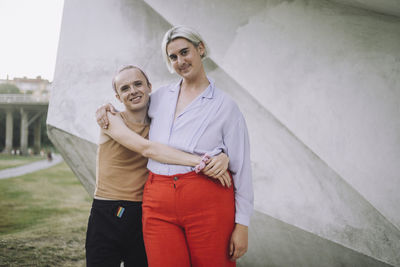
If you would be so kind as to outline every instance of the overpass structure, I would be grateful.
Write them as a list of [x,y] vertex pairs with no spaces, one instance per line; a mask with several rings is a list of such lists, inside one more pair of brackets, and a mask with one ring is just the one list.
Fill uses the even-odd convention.
[[13,115],[15,112],[19,112],[21,117],[20,124],[20,148],[21,154],[26,155],[28,154],[28,142],[29,126],[33,124],[34,137],[33,150],[35,154],[39,153],[41,145],[41,118],[47,114],[48,106],[48,97],[39,97],[23,94],[0,94],[0,110],[6,114],[6,122],[5,147],[2,153],[11,153],[13,146],[13,130],[14,126],[13,124],[14,120]]
[[134,64],[143,67],[149,76],[154,88],[177,80],[177,76],[169,74],[162,60],[160,46],[163,35],[172,25],[184,24],[194,27],[203,35],[211,50],[210,58],[205,61],[206,70],[217,86],[232,96],[238,103],[247,120],[250,136],[255,196],[255,212],[251,222],[249,252],[238,262],[238,266],[302,266],[306,267],[343,266],[400,266],[400,108],[400,4],[398,0],[253,0],[199,0],[195,1],[179,0],[65,0],[59,48],[47,123],[50,138],[92,196],[95,183],[95,159],[98,131],[94,114],[97,107],[104,102],[111,102],[118,107],[111,85],[112,76],[121,65]]

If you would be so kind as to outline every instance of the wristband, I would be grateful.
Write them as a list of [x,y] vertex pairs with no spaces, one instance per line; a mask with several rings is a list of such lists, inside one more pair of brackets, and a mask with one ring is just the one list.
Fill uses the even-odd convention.
[[198,173],[205,168],[206,164],[206,163],[210,158],[210,157],[207,153],[202,156],[201,161],[198,165],[196,165],[194,169],[196,173]]

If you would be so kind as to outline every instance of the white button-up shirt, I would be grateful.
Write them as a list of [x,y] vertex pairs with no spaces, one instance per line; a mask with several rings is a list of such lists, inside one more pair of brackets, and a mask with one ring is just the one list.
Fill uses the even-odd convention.
[[[253,193],[250,157],[250,146],[247,128],[244,118],[237,105],[229,96],[215,87],[214,83],[210,80],[210,85],[179,114],[174,121],[175,111],[182,80],[175,84],[163,87],[152,94],[148,113],[151,120],[149,139],[191,153],[202,155],[206,153],[214,155],[222,151],[228,155],[230,160],[229,167],[233,177],[235,192],[235,222],[248,226],[253,209]],[[186,166],[165,164],[149,159],[148,168],[153,173],[164,175],[171,175],[190,172],[194,168]]]

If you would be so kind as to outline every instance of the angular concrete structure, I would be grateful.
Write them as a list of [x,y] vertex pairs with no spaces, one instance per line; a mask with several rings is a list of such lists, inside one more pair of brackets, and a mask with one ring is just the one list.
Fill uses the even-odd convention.
[[399,1],[341,0],[334,1],[226,0],[217,1],[153,0],[87,1],[65,0],[64,12],[56,69],[48,116],[48,129],[50,137],[90,194],[94,189],[96,140],[99,133],[93,113],[100,104],[111,101],[117,106],[110,83],[113,74],[119,66],[130,63],[143,66],[155,87],[174,81],[178,78],[168,73],[161,57],[160,45],[163,34],[171,25],[184,24],[197,28],[208,42],[212,53],[206,63],[208,75],[215,80],[218,87],[224,90],[236,100],[246,117],[251,137],[256,210],[251,224],[249,252],[238,262],[240,266],[400,266],[400,119],[400,5]]

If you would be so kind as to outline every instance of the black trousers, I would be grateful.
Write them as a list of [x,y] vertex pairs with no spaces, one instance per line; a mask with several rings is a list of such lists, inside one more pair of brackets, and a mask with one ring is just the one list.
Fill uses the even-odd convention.
[[136,202],[126,201],[100,200],[94,199],[93,202],[89,219],[86,240],[86,262],[88,267],[94,266],[99,267],[103,266],[106,267],[119,267],[122,260],[125,267],[130,267],[134,266],[143,267],[147,266],[147,261],[143,238],[142,225],[142,202]]

